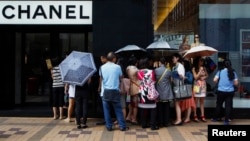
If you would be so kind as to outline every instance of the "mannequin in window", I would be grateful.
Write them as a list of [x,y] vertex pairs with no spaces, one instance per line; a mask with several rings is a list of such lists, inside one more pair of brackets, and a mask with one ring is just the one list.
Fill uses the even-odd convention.
[[184,55],[188,49],[189,50],[191,48],[189,44],[188,45],[189,39],[188,35],[185,35],[183,38],[183,40],[179,47],[179,53],[182,55]]
[[201,45],[206,45],[204,43],[200,43],[199,39],[199,35],[197,34],[195,34],[194,39],[194,43],[191,44],[191,48],[194,47]]

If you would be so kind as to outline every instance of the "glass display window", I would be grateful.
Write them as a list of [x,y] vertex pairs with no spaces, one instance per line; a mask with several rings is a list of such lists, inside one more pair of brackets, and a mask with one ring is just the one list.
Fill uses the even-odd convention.
[[240,42],[241,58],[241,73],[243,83],[245,81],[249,81],[250,79],[250,29],[243,29],[245,30],[240,30]]

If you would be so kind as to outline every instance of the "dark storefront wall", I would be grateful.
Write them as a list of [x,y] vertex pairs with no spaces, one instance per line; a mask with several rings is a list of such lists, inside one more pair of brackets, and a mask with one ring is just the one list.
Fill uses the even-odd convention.
[[15,104],[14,105],[15,99],[15,76],[14,72],[15,68],[15,55],[14,53],[15,51],[13,39],[14,39],[14,31],[10,30],[3,30],[2,26],[0,29],[0,41],[2,50],[2,54],[0,58],[0,60],[2,63],[2,73],[1,81],[2,79],[2,84],[0,88],[1,89],[0,108],[6,109],[13,108]]
[[139,46],[145,48],[151,43],[153,42],[154,33],[153,29],[152,18],[152,0],[93,0],[93,10],[94,8],[93,15],[93,37],[94,41],[93,43],[94,51],[95,55],[99,56],[102,52],[98,51],[101,50],[106,52],[111,51],[115,51],[127,45],[134,44]]

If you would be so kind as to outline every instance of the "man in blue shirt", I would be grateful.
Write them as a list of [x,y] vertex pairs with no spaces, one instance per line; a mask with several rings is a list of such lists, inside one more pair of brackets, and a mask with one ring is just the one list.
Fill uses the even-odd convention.
[[123,76],[121,67],[119,65],[115,64],[116,60],[116,56],[115,53],[111,52],[107,54],[107,62],[103,65],[100,67],[99,74],[101,77],[101,79],[104,91],[103,94],[102,98],[103,104],[104,116],[106,124],[106,127],[108,131],[112,131],[112,126],[113,124],[110,112],[112,107],[114,108],[115,114],[121,131],[125,131],[128,130],[128,127],[126,127],[126,123],[123,114],[120,99],[120,83]]

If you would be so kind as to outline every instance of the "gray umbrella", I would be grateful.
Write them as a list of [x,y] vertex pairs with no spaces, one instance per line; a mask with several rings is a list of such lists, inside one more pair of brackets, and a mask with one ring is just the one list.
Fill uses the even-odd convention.
[[82,86],[96,71],[96,67],[94,62],[92,53],[81,52],[77,51],[72,51],[59,65],[59,66],[61,73],[63,82],[77,85]]

